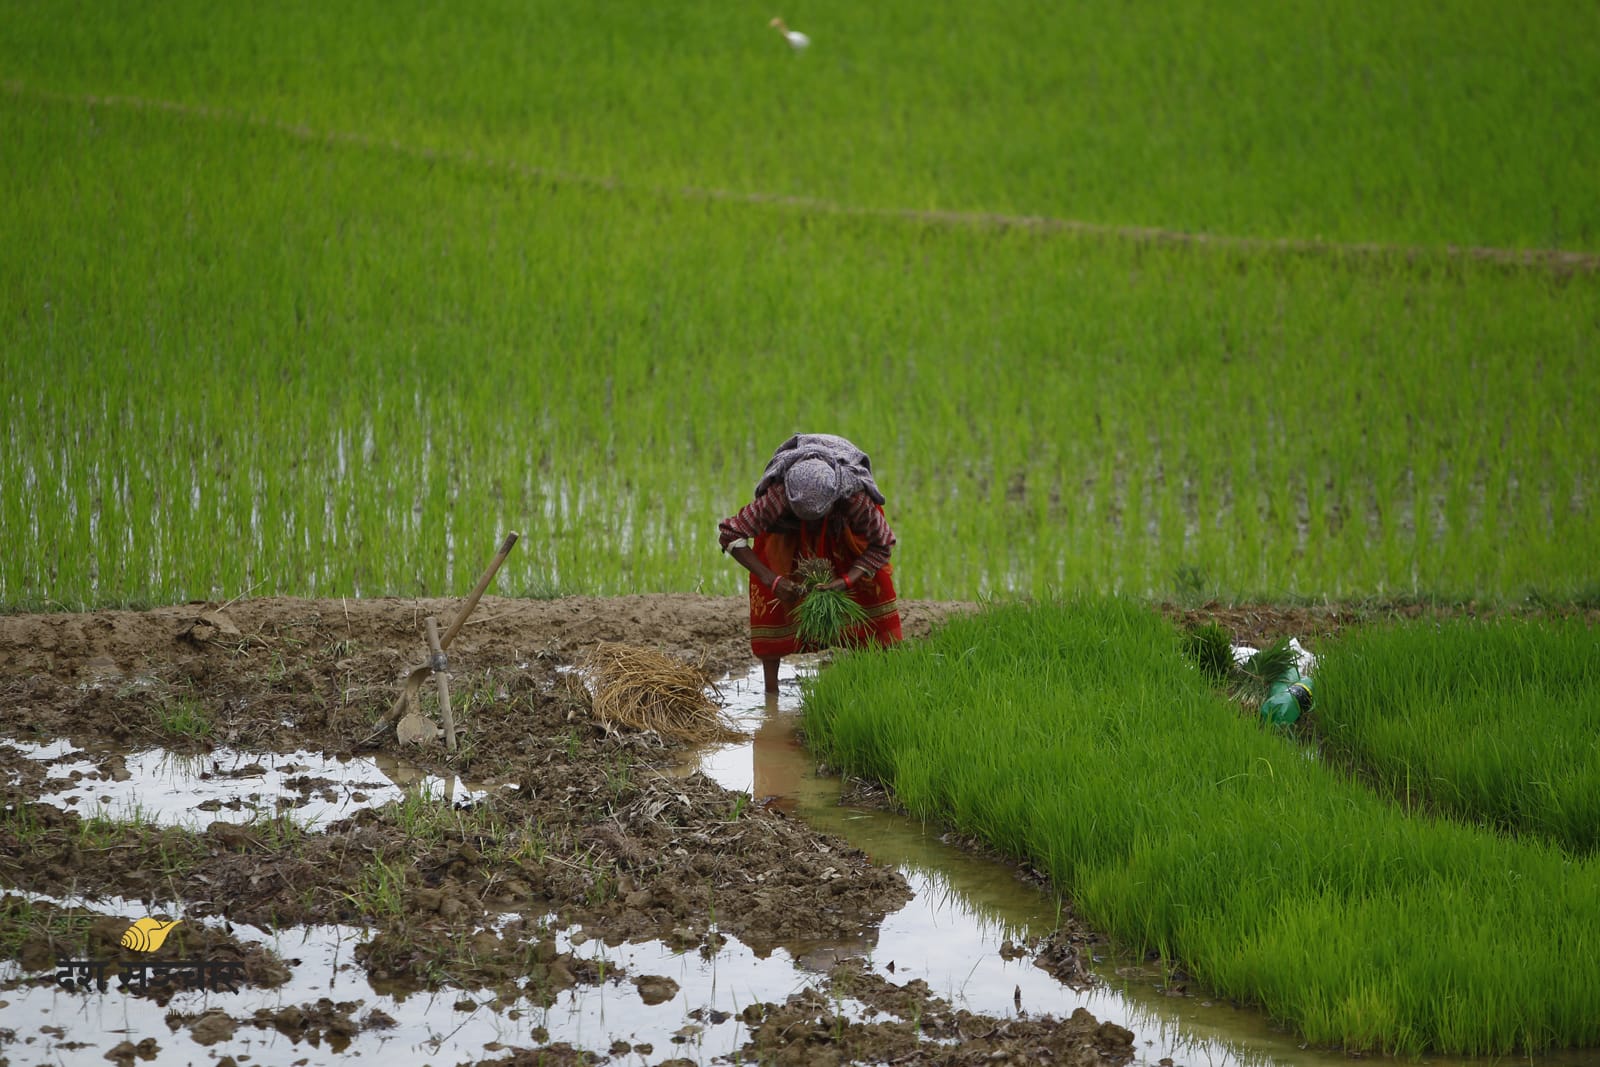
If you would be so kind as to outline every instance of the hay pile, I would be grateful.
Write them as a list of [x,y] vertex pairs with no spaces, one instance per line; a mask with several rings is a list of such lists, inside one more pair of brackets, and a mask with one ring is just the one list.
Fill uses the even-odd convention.
[[734,727],[707,691],[721,696],[703,669],[677,661],[654,650],[609,641],[595,646],[576,668],[590,697],[592,715],[607,729],[651,730],[668,739],[684,742],[706,742],[738,739],[745,735]]

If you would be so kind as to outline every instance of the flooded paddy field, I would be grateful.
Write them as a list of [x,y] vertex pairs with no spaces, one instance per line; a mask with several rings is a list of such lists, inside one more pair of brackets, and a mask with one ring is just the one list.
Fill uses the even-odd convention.
[[[370,722],[392,701],[398,677],[422,658],[422,619],[452,614],[455,602],[267,600],[90,614],[0,617],[0,792],[0,1057],[12,1063],[301,1063],[343,1056],[408,1063],[753,1062],[1336,1064],[1338,1054],[1304,1049],[1253,1012],[1209,999],[1180,975],[1118,956],[1032,875],[895,814],[868,788],[822,774],[796,738],[799,662],[771,698],[751,679],[740,599],[678,596],[484,602],[452,648],[452,686],[461,750],[371,742]],[[598,641],[629,641],[703,665],[747,739],[694,750],[598,730],[565,670]],[[1287,625],[1307,633],[1331,620],[1257,613],[1236,616],[1241,640]],[[922,634],[962,604],[907,603],[907,631]]]
[[[649,737],[604,735],[562,670],[602,639],[653,646],[703,664],[713,679],[748,662],[740,601],[692,595],[609,600],[485,601],[452,648],[453,701],[462,736],[460,752],[364,744],[403,672],[423,658],[422,619],[457,602],[246,601],[216,612],[198,604],[148,611],[0,618],[6,724],[0,749],[0,907],[5,911],[3,1053],[12,1062],[293,1062],[335,1050],[411,1063],[496,1061],[536,1051],[557,1059],[656,1063],[675,1058],[916,1058],[921,1048],[978,1059],[1002,1048],[1047,1050],[1061,1062],[1126,1062],[1132,1037],[1085,1015],[1066,1021],[969,1011],[915,978],[882,979],[862,963],[875,928],[913,894],[902,874],[782,810],[680,769],[685,757]],[[161,946],[139,954],[121,940],[137,920],[176,921]],[[948,608],[907,609],[912,628],[929,626]]]

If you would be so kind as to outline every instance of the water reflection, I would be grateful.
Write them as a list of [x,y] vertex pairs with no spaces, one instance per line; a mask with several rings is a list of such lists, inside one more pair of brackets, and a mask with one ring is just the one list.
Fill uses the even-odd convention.
[[423,770],[407,761],[384,754],[342,759],[307,750],[285,753],[257,752],[222,746],[197,755],[158,748],[137,751],[114,747],[79,749],[63,738],[44,744],[0,737],[0,743],[47,768],[36,799],[81,814],[195,829],[214,821],[242,824],[282,815],[307,828],[319,830],[362,809],[399,801],[409,790],[452,802],[479,799],[493,787]]
[[[781,1002],[816,979],[783,949],[761,954],[731,936],[717,953],[704,954],[655,940],[612,946],[579,937],[580,930],[547,926],[561,951],[604,963],[604,981],[563,990],[548,1006],[536,998],[449,986],[436,990],[407,990],[369,976],[354,960],[355,949],[372,936],[368,929],[328,924],[264,931],[216,917],[188,915],[178,902],[158,905],[115,897],[88,900],[9,890],[0,895],[92,914],[128,918],[156,910],[228,933],[241,944],[265,947],[289,966],[289,980],[277,987],[243,986],[236,992],[178,989],[166,1000],[128,994],[114,980],[106,993],[65,992],[52,981],[53,968],[31,973],[14,960],[0,960],[0,1015],[16,1032],[18,1045],[36,1049],[36,1061],[93,1064],[112,1059],[106,1052],[126,1039],[137,1043],[153,1038],[159,1047],[139,1052],[139,1062],[160,1066],[198,1063],[211,1055],[177,1019],[192,1020],[207,1010],[222,1009],[238,1022],[237,1031],[215,1050],[261,1067],[327,1062],[332,1051],[341,1059],[411,1065],[474,1062],[498,1044],[525,1047],[561,1042],[598,1053],[617,1041],[654,1046],[649,1062],[689,1054],[699,1062],[736,1057],[749,1032],[739,1014],[750,1003]],[[392,1025],[358,1031],[323,1053],[315,1036],[280,1032],[270,1023],[273,1013],[325,999],[357,1021],[376,1011],[392,1019]],[[669,1000],[646,1003],[631,978],[664,975],[679,986]],[[871,1017],[863,1004],[845,997],[833,1005],[848,1020],[861,1022]]]
[[807,778],[804,769],[807,754],[797,735],[795,713],[780,710],[780,698],[778,693],[763,693],[765,714],[752,736],[752,776],[751,797],[758,803],[792,814],[798,809]]

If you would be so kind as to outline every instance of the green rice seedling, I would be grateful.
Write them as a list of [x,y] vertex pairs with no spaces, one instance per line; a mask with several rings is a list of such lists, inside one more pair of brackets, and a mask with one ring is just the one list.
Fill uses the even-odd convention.
[[1574,856],[1535,837],[1512,838],[1404,810],[1339,767],[1304,755],[1248,718],[1185,661],[1170,623],[1134,600],[1079,597],[1070,601],[997,605],[902,646],[895,657],[846,657],[806,689],[804,731],[830,765],[886,783],[908,811],[951,824],[1039,867],[1086,918],[1130,950],[1156,952],[1219,995],[1253,1005],[1296,1028],[1308,1043],[1410,1056],[1428,1052],[1502,1056],[1600,1044],[1600,981],[1571,963],[1570,948],[1600,939],[1600,859]]
[[1345,633],[1318,657],[1319,730],[1325,752],[1354,768],[1399,803],[1508,833],[1543,837],[1579,855],[1600,851],[1600,751],[1593,740],[1600,731],[1600,637],[1586,621],[1575,619],[1460,621],[1376,625]]
[[[509,561],[501,591],[613,592],[738,587],[709,544],[715,521],[742,492],[752,443],[737,413],[747,401],[657,358],[658,347],[705,350],[700,367],[732,369],[736,351],[774,347],[774,370],[748,397],[790,424],[833,425],[869,443],[889,476],[906,590],[958,597],[1088,586],[1153,595],[1181,565],[1200,557],[1215,592],[1412,591],[1459,583],[1502,596],[1581,583],[1582,548],[1600,543],[1600,521],[1584,497],[1600,447],[1581,411],[1600,402],[1583,360],[1596,343],[1592,278],[1563,283],[1485,268],[1406,272],[1188,250],[1137,249],[1060,234],[1030,235],[785,213],[772,208],[645,203],[630,194],[578,189],[547,196],[490,168],[428,169],[401,155],[336,153],[264,131],[253,137],[177,113],[97,112],[91,142],[75,109],[47,104],[13,111],[17,133],[0,151],[70,160],[72,174],[114,190],[125,211],[51,195],[71,182],[20,183],[25,210],[0,222],[18,308],[52,307],[53,323],[19,312],[15,341],[0,354],[9,393],[4,482],[26,490],[0,504],[0,534],[23,549],[0,558],[0,602],[91,604],[257,593],[449,593],[467,581],[464,557],[520,526],[528,550]],[[804,400],[844,390],[869,350],[909,370],[870,408]],[[1446,426],[1467,439],[1504,434],[1499,472],[1441,467],[1432,439]],[[1442,480],[1445,511],[1483,495],[1484,524],[1452,518],[1444,542],[1417,528],[1416,485]],[[486,228],[556,253],[524,265],[485,245],[437,267],[430,250]],[[139,176],[187,155],[240,190],[223,197],[208,179],[183,186],[196,211]],[[172,241],[184,225],[217,253],[215,273],[166,272],[150,261],[187,262]],[[87,287],[70,265],[87,257],[109,276],[145,279],[163,295],[152,312],[130,287]],[[523,310],[553,299],[610,323],[607,339]],[[611,382],[608,390],[536,390],[566,374],[566,353]],[[283,167],[311,175],[305,204],[250,179]],[[249,421],[228,406],[206,345],[225,347]],[[813,315],[858,326],[814,350],[789,340],[814,330]],[[823,274],[847,280],[809,290],[810,311],[770,297]],[[1345,496],[1320,498],[1300,472],[1328,464]],[[1322,399],[1317,418],[1296,419],[1274,399],[1312,393]],[[42,373],[67,342],[87,361]],[[348,258],[323,252],[348,217]],[[1299,530],[1326,530],[1347,509],[1338,546]],[[320,353],[285,375],[282,363],[303,344]],[[755,253],[777,232],[787,252],[770,263]],[[979,389],[967,352],[993,352]],[[95,227],[124,227],[128,239],[106,249]],[[118,360],[133,343],[145,374],[129,375]],[[587,243],[609,250],[601,258],[559,254]],[[574,531],[599,524],[618,534],[598,542]],[[290,325],[278,308],[324,307]],[[1530,380],[1523,368],[1535,350],[1548,372]],[[537,446],[503,427],[538,425]],[[505,371],[507,349],[518,351],[522,377]],[[706,322],[720,323],[718,344],[705,346]],[[722,279],[690,291],[684,277]],[[1340,414],[1362,411],[1360,434]],[[1042,371],[1030,350],[1053,353]]]
[[[509,528],[525,535],[494,593],[739,592],[741,576],[714,551],[715,525],[748,491],[749,464],[773,445],[750,426],[833,428],[872,451],[892,504],[902,596],[953,598],[1084,588],[1155,597],[1184,564],[1200,564],[1215,596],[1576,595],[1600,549],[1600,452],[1597,295],[1600,200],[1588,194],[1600,138],[1586,136],[1600,61],[1575,0],[1514,14],[1487,0],[1375,22],[1355,0],[1305,9],[1253,0],[1225,13],[1193,0],[1163,10],[1164,33],[1123,10],[1041,25],[1009,0],[928,24],[902,0],[834,13],[826,61],[794,63],[709,0],[691,0],[662,16],[705,49],[662,58],[657,24],[622,5],[402,17],[364,0],[329,17],[260,6],[207,15],[205,62],[170,68],[200,16],[188,2],[142,15],[137,44],[92,0],[69,36],[52,4],[18,13],[0,47],[0,285],[8,338],[0,353],[0,608],[162,603],[252,595],[457,594]],[[1096,63],[1064,73],[1056,61],[1093,24]],[[1217,240],[1122,232],[1124,226],[1204,231]],[[1532,262],[1445,251],[1488,243]],[[1328,249],[1318,237],[1394,247]]]
[[[1114,0],[1088,0],[1071,20],[1039,20],[1018,0],[923,19],[911,0],[816,8],[826,50],[794,63],[758,18],[736,18],[711,0],[648,14],[629,4],[577,9],[547,1],[439,18],[416,0],[388,6],[364,0],[334,13],[268,7],[209,14],[186,2],[144,15],[133,45],[106,5],[89,4],[79,32],[61,35],[52,5],[21,10],[0,47],[0,68],[26,92],[62,95],[121,92],[213,127],[247,116],[255,125],[368,153],[392,147],[450,166],[449,150],[501,160],[537,177],[656,190],[699,188],[716,197],[799,196],[841,212],[980,211],[1257,236],[1545,247],[1593,247],[1598,221],[1589,182],[1598,162],[1585,105],[1600,89],[1593,35],[1571,32],[1590,12],[1574,0],[1514,13],[1488,0],[1409,8],[1376,25],[1362,2],[1339,0],[1309,10],[1252,0],[1225,8],[1190,0],[1132,14]],[[164,61],[205,23],[208,54],[180,72]],[[662,55],[662,37],[697,42],[692,54]],[[1095,60],[1063,70],[1053,57],[1092,51]],[[595,46],[551,55],[551,39]]]
[[1184,639],[1184,651],[1202,672],[1214,682],[1220,684],[1231,676],[1235,667],[1230,634],[1214,621],[1188,629]]
[[1281,677],[1291,667],[1295,665],[1297,655],[1290,645],[1290,638],[1286,636],[1277,639],[1270,645],[1253,653],[1239,668],[1239,674],[1262,690]]
[[825,559],[810,557],[799,561],[796,568],[796,577],[806,592],[794,609],[797,637],[803,645],[818,648],[841,647],[852,642],[851,630],[868,620],[866,611],[843,590],[821,588],[836,577],[831,564]]

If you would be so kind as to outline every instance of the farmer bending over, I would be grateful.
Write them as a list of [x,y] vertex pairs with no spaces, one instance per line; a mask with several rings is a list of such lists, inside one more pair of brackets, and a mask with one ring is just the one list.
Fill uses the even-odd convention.
[[843,590],[866,611],[867,619],[846,636],[857,641],[874,641],[886,645],[899,641],[902,635],[889,557],[896,539],[883,516],[884,497],[874,482],[868,455],[841,436],[800,433],[779,446],[756,487],[753,502],[720,523],[720,546],[750,572],[749,594],[752,653],[763,663],[766,692],[777,692],[780,658],[789,654],[820,649],[801,646],[791,608],[803,598],[804,587],[791,577],[797,560],[816,556],[830,561],[835,578],[820,588]]

